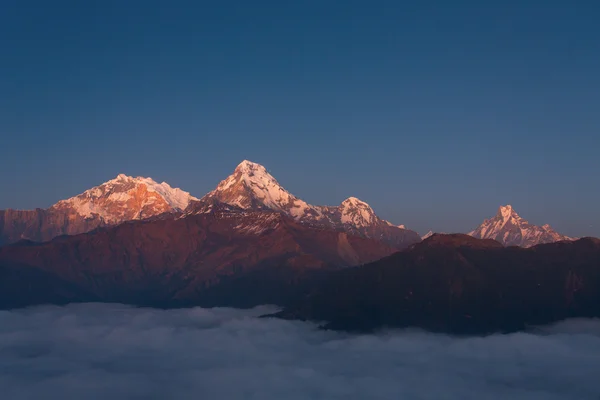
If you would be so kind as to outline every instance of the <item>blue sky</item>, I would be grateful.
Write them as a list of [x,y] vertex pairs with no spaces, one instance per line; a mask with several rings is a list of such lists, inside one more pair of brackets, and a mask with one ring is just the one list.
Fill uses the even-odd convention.
[[549,223],[564,234],[600,236],[600,132],[600,5],[591,1],[439,1],[413,2],[387,1],[125,1],[36,1],[4,0],[0,5],[0,126],[2,149],[0,160],[0,208],[45,207],[123,173],[153,177],[202,197],[245,158],[263,164],[291,192],[314,204],[336,204],[353,195],[369,203],[380,216],[417,230],[467,231],[494,214],[500,204],[512,204],[523,217],[537,224]]

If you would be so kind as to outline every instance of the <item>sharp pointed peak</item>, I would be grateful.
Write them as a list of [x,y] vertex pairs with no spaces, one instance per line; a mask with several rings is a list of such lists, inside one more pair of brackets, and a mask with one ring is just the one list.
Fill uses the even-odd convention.
[[266,171],[266,168],[262,165],[258,163],[248,160],[244,159],[246,160],[244,160],[238,164],[235,170],[238,171],[249,171],[262,170]]
[[258,163],[247,160],[243,160],[235,169],[233,174],[228,178],[225,181],[229,179],[234,179],[239,180],[240,178],[245,181],[273,181],[278,184],[275,179],[268,171],[264,166]]
[[500,206],[498,209],[497,216],[501,216],[503,220],[507,220],[511,218],[512,217],[519,217],[519,216],[514,209],[511,204],[507,204],[507,205]]
[[241,182],[248,186],[249,185],[256,184],[260,182],[265,183],[279,184],[275,178],[271,175],[263,165],[248,160],[244,160],[240,163],[239,163],[231,175],[221,181],[215,190],[220,191],[228,189],[240,182]]
[[355,197],[351,196],[352,197],[349,197],[342,202],[341,205],[345,206],[348,205],[364,205],[370,207],[367,203]]

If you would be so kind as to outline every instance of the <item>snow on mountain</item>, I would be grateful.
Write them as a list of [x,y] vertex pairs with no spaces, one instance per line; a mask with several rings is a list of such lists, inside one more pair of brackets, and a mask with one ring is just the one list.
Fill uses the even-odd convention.
[[427,239],[432,236],[436,234],[446,235],[448,233],[442,232],[435,232],[431,230],[430,231],[425,234],[426,235],[421,236],[421,240],[423,240]]
[[518,215],[511,205],[508,205],[499,207],[497,214],[493,217],[485,221],[468,235],[483,239],[493,239],[498,241],[506,246],[513,246],[530,247],[538,244],[554,242],[564,240],[573,240],[572,238],[558,233],[547,224],[540,226],[533,225]]
[[425,234],[426,235],[421,236],[421,239],[424,240],[430,237],[434,234],[434,232],[430,230],[430,231]]
[[265,166],[245,160],[236,167],[234,173],[220,183],[217,188],[205,196],[205,198],[214,198],[225,203],[247,209],[251,208],[262,207],[285,212],[296,219],[300,219],[307,214],[322,217],[322,213],[319,209],[308,204],[285,190],[272,175],[268,173]]
[[341,222],[344,224],[349,224],[358,227],[364,227],[374,223],[377,217],[371,207],[366,203],[354,197],[350,197],[342,202],[338,208],[341,215]]
[[[309,204],[284,189],[274,177],[261,165],[244,159],[235,169],[232,175],[220,182],[216,188],[201,199],[199,203],[216,201],[246,209],[269,209],[283,213],[302,223],[314,226],[345,231],[355,235],[378,239],[397,247],[404,247],[406,243],[412,244],[420,239],[415,232],[405,229],[404,225],[396,226],[379,218],[368,204],[354,197],[350,197],[342,202],[339,206],[317,206]],[[200,204],[195,204],[185,213],[197,213],[209,208]]]
[[147,187],[149,192],[156,192],[166,201],[173,210],[182,211],[189,205],[190,201],[198,199],[190,195],[190,193],[182,190],[179,188],[172,188],[167,182],[158,183],[150,178],[138,178],[141,184],[145,184]]
[[120,173],[117,177],[71,198],[59,201],[48,209],[22,210],[0,210],[0,245],[24,239],[34,241],[47,241],[57,236],[85,233],[100,227],[119,224],[126,221],[151,218],[168,213],[183,211],[195,198],[188,193],[177,188],[173,188],[165,182],[159,183],[150,178],[139,177],[135,178]]
[[182,211],[189,205],[190,201],[197,199],[179,188],[173,188],[165,182],[159,183],[150,178],[139,177],[135,178],[120,173],[117,177],[71,198],[60,201],[50,208],[52,210],[71,211],[86,219],[99,218],[103,223],[112,224],[123,222],[128,220],[145,218],[168,212]]

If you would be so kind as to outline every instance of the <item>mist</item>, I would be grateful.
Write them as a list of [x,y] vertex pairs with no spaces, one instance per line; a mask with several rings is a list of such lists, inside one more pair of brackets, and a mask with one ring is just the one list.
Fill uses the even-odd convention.
[[265,306],[248,310],[198,308],[177,310],[142,309],[112,304],[81,304],[62,307],[40,307],[22,310],[0,312],[0,394],[4,399],[168,399],[396,399],[598,399],[600,395],[600,320],[572,320],[526,333],[460,338],[411,330],[382,332],[376,335],[354,335],[318,330],[314,324],[255,317],[275,310]]

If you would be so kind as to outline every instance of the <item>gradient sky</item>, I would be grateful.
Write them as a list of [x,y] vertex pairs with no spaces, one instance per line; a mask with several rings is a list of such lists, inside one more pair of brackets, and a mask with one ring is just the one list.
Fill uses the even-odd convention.
[[500,204],[512,204],[520,215],[535,224],[549,223],[563,234],[600,236],[600,5],[593,1],[328,1],[324,0],[280,1],[40,1],[4,0],[0,2],[0,181],[0,208],[44,208],[122,173],[154,177],[202,197],[245,158],[265,165],[284,187],[312,204],[336,204],[353,195],[369,203],[381,217],[419,231],[468,231],[495,213]]

